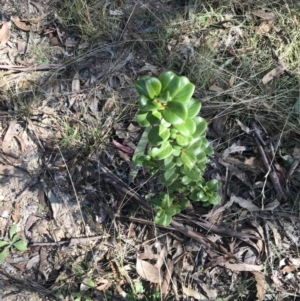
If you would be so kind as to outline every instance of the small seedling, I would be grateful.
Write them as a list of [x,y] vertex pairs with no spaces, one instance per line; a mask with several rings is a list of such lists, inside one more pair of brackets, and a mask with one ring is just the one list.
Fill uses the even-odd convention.
[[7,256],[8,252],[11,247],[13,247],[20,251],[26,251],[27,249],[27,241],[24,239],[20,239],[20,237],[16,232],[17,225],[12,225],[10,229],[9,230],[9,241],[1,240],[0,241],[0,247],[2,250],[0,253],[0,261],[3,262]]
[[202,117],[198,116],[202,104],[192,97],[195,87],[187,77],[177,75],[168,70],[157,78],[148,76],[140,78],[134,85],[140,96],[138,112],[136,118],[140,126],[146,128],[149,147],[147,151],[135,155],[134,160],[137,165],[144,165],[151,174],[159,174],[161,183],[166,188],[152,202],[157,211],[154,222],[166,226],[170,224],[174,215],[184,210],[190,201],[200,201],[205,206],[219,203],[220,198],[217,192],[218,186],[217,180],[206,181],[202,176],[209,161],[208,155],[212,154],[213,150],[206,138],[207,123]]

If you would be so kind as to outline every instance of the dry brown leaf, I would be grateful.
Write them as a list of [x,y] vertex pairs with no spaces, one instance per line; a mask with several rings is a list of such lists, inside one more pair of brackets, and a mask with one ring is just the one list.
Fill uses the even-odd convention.
[[282,65],[276,67],[270,71],[262,78],[262,82],[264,85],[271,81],[272,79],[273,81],[273,78],[278,76],[282,74],[286,69],[286,67]]
[[116,97],[113,93],[113,96],[107,99],[105,103],[102,108],[102,112],[104,113],[108,113],[112,111],[114,106],[116,102]]
[[300,258],[289,258],[289,261],[297,268],[299,268],[300,266]]
[[214,289],[205,283],[204,282],[200,282],[202,283],[199,283],[201,287],[204,291],[208,297],[209,300],[216,300],[218,295],[218,293],[216,289]]
[[219,160],[219,163],[226,167],[230,170],[232,175],[234,175],[246,185],[250,188],[252,193],[254,194],[253,187],[253,186],[250,182],[249,178],[248,178],[247,174],[241,171],[235,166],[227,163],[221,160]]
[[241,128],[242,130],[248,134],[251,132],[250,128],[249,128],[246,126],[241,122],[237,119],[236,120],[238,124]]
[[19,54],[25,54],[26,46],[26,42],[22,40],[18,40],[17,43],[17,49]]
[[159,256],[155,265],[155,267],[156,267],[160,270],[164,263],[165,263],[166,259],[166,258],[168,254],[166,246],[164,246],[159,254]]
[[278,200],[279,199],[276,199],[270,203],[267,204],[264,208],[264,210],[272,211],[273,210],[279,206],[280,204]]
[[263,301],[266,293],[266,288],[265,275],[263,273],[254,271],[251,273],[253,273],[256,281],[257,295],[256,294],[257,300],[258,301]]
[[233,86],[236,79],[236,76],[234,75],[232,75],[230,79],[228,84],[230,88],[231,87]]
[[141,260],[138,256],[136,264],[136,270],[139,275],[140,276],[145,279],[151,282],[152,283],[161,283],[162,281],[162,276],[160,270],[148,262],[143,260]]
[[238,260],[242,261],[247,264],[252,264],[253,266],[256,262],[257,258],[257,253],[256,248],[254,249],[248,246],[244,247],[242,247],[238,249],[238,252],[234,253],[234,254]]
[[268,22],[263,22],[258,28],[256,31],[258,35],[259,33],[260,35],[268,33],[271,30],[273,23],[272,21],[266,21]]
[[10,153],[10,149],[9,146],[15,134],[16,130],[17,120],[14,120],[10,121],[9,127],[6,133],[2,143],[2,148],[3,152],[8,154]]
[[273,233],[273,237],[274,237],[275,244],[278,248],[279,249],[281,250],[282,248],[282,242],[281,237],[276,227],[271,222],[267,221],[268,226],[270,227]]
[[39,271],[38,276],[39,280],[42,280],[41,275],[43,275],[47,281],[48,279],[49,273],[47,273],[48,259],[47,261],[48,255],[47,249],[42,247],[40,250],[40,258]]
[[278,200],[276,198],[273,202],[262,208],[260,208],[253,204],[252,201],[249,201],[240,197],[234,196],[236,195],[231,195],[231,200],[236,203],[241,207],[246,209],[251,212],[260,211],[271,211],[275,209],[279,204]]
[[201,300],[208,300],[205,296],[198,292],[190,288],[183,286],[182,287],[183,292],[186,296],[190,297],[194,297],[193,298],[203,301]]
[[62,206],[60,201],[58,199],[54,194],[51,189],[43,185],[43,187],[45,194],[47,197],[51,205],[51,207],[53,214],[53,218],[56,219],[59,211],[60,211],[61,207]]
[[240,197],[234,196],[236,195],[231,195],[231,198],[229,199],[233,200],[233,202],[237,203],[240,207],[244,208],[251,212],[258,211],[262,210],[261,209],[255,205],[250,201],[247,200]]
[[97,284],[102,283],[95,288],[100,291],[104,291],[108,290],[111,286],[112,285],[112,281],[111,280],[107,280],[107,279],[102,278],[96,282],[98,282],[99,283]]
[[10,176],[23,178],[24,177],[29,176],[29,175],[26,171],[16,167],[7,165],[5,166],[0,166],[0,175]]
[[220,116],[214,119],[213,124],[213,129],[216,133],[217,135],[221,136],[225,128],[225,125],[227,121],[228,116],[226,115],[222,115],[224,116]]
[[69,101],[69,108],[72,108],[77,98],[77,95],[80,91],[80,79],[79,72],[77,71],[74,76],[72,82],[72,94]]
[[265,233],[263,229],[257,222],[253,220],[254,221],[250,221],[250,223],[257,231],[262,239],[263,240],[257,240],[256,242],[256,246],[258,247],[260,255],[261,254],[264,253],[261,251],[264,251],[266,255],[268,254],[268,250],[265,241],[265,237],[264,233]]
[[264,171],[260,160],[254,157],[247,158],[240,156],[228,156],[225,161],[225,163],[236,166],[239,169],[250,171],[254,173],[256,175]]
[[40,259],[40,255],[38,254],[34,256],[27,262],[26,267],[27,270],[31,270],[35,265],[39,263]]
[[145,63],[145,66],[144,66],[137,71],[137,74],[145,73],[150,71],[151,72],[155,75],[158,75],[159,73],[158,67],[150,64],[149,63]]
[[26,148],[26,146],[22,138],[21,137],[16,135],[17,136],[14,136],[17,140],[19,142],[21,149],[21,151],[23,154]]
[[168,259],[167,258],[166,269],[163,282],[161,288],[161,293],[162,295],[166,295],[168,293],[169,287],[169,286],[173,272],[174,268],[174,263],[173,259]]
[[299,23],[299,22],[297,18],[297,15],[293,15],[293,20],[294,22],[298,27]]
[[215,220],[215,217],[217,217],[224,211],[231,207],[233,203],[233,200],[231,199],[222,206],[218,208],[214,209],[214,208],[207,214],[203,215],[206,219],[207,220],[211,222]]
[[224,89],[216,85],[213,85],[209,87],[209,90],[215,92],[219,92],[220,93],[224,92]]
[[18,223],[20,219],[21,215],[20,214],[20,202],[16,202],[14,208],[13,212],[11,216],[11,217],[14,222],[14,223]]
[[226,159],[229,155],[229,154],[238,152],[242,152],[246,150],[246,147],[244,146],[235,145],[237,144],[235,142],[234,144],[230,146],[230,147],[223,151],[222,156],[222,160],[226,160]]
[[2,28],[1,26],[0,33],[0,47],[1,47],[5,46],[9,39],[10,35],[11,22],[9,21],[3,21]]
[[253,15],[258,17],[264,20],[273,20],[277,17],[276,16],[273,12],[267,12],[264,10],[252,10],[251,12]]
[[130,223],[127,235],[128,238],[136,238],[136,234],[134,230],[134,224],[132,223]]
[[16,26],[17,27],[22,30],[26,31],[30,31],[31,27],[31,25],[30,24],[26,24],[26,22],[21,21],[19,17],[17,16],[12,16],[11,19]]
[[260,271],[264,268],[263,265],[255,265],[243,263],[240,263],[232,264],[227,261],[226,262],[219,264],[233,271],[239,272],[246,271],[252,271],[250,272],[256,271]]
[[296,160],[300,160],[300,148],[298,147],[294,147],[293,154],[293,158]]

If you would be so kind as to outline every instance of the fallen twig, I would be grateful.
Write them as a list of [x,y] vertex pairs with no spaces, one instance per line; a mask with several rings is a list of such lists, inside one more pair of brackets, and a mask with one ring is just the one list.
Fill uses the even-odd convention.
[[84,243],[88,242],[105,238],[106,237],[108,237],[104,235],[100,235],[98,236],[88,237],[76,238],[72,238],[68,240],[61,241],[55,242],[35,242],[30,244],[29,246],[34,247],[39,246],[44,247],[59,246],[66,245],[70,246],[82,243]]
[[287,198],[283,191],[282,187],[281,186],[277,175],[276,172],[272,166],[270,165],[265,153],[265,152],[258,138],[256,137],[254,137],[255,142],[258,148],[259,152],[261,156],[266,169],[268,172],[266,173],[269,173],[271,181],[278,195],[278,198],[279,202],[282,198],[285,200],[287,200]]
[[20,279],[8,273],[7,273],[1,269],[0,272],[1,277],[0,278],[1,279],[10,283],[12,283],[18,288],[22,290],[25,290],[35,292],[43,296],[51,299],[52,300],[60,300],[56,297],[55,293],[49,290],[38,283],[26,278]]
[[25,72],[32,71],[45,71],[53,69],[58,69],[62,67],[62,65],[52,64],[40,64],[42,65],[31,66],[29,67],[25,66],[25,67],[13,65],[0,65],[0,69],[10,70],[17,71]]

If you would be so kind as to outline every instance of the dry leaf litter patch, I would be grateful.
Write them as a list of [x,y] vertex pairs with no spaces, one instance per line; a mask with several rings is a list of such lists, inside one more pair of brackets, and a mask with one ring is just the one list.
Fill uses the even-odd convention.
[[[80,50],[78,33],[71,31],[62,32],[60,20],[55,17],[43,23],[39,20],[29,26],[23,15],[30,14],[32,18],[40,13],[43,6],[31,2],[28,9],[17,13],[17,17],[3,21],[0,34],[4,80],[3,88],[13,87],[26,92],[28,82],[36,80],[38,71],[55,69],[59,71],[46,73],[36,81],[36,97],[30,105],[29,116],[20,118],[11,112],[20,108],[28,95],[23,92],[10,103],[11,107],[1,112],[2,151],[1,156],[1,235],[5,236],[11,224],[17,223],[19,233],[31,243],[28,252],[21,253],[12,250],[2,266],[4,273],[1,288],[3,296],[15,300],[17,295],[25,301],[28,293],[15,289],[21,286],[35,288],[44,298],[54,298],[50,290],[68,295],[68,287],[77,287],[82,294],[90,292],[96,300],[103,300],[108,293],[117,299],[129,290],[136,291],[136,283],[142,283],[144,289],[159,290],[164,297],[171,293],[171,300],[215,300],[232,294],[243,300],[287,300],[298,294],[297,288],[299,268],[299,217],[291,212],[291,199],[299,199],[299,169],[296,164],[299,157],[299,145],[289,149],[287,155],[295,164],[295,168],[284,168],[282,158],[274,141],[279,143],[298,138],[293,132],[276,134],[260,117],[251,126],[212,108],[204,101],[203,113],[210,121],[208,135],[215,147],[216,153],[207,171],[207,177],[216,177],[221,183],[222,203],[209,211],[192,205],[185,214],[177,217],[168,229],[153,226],[146,201],[141,197],[159,185],[155,179],[149,180],[147,174],[141,171],[134,177],[130,172],[133,168],[131,158],[141,134],[133,119],[135,108],[131,100],[136,99],[132,86],[136,77],[143,74],[158,75],[162,69],[142,59],[146,45],[136,28],[140,25],[138,15],[156,6],[138,7],[137,13],[129,4],[132,15],[123,34],[125,39],[136,39],[142,51],[118,43],[92,48],[73,62],[59,66],[61,57],[70,56]],[[43,33],[48,37],[42,40],[51,55],[47,57],[52,63],[34,65],[33,52],[29,51],[26,65],[18,59],[18,54],[25,50],[17,39],[17,32],[25,42],[26,31],[38,37]],[[172,56],[184,59],[183,70],[191,53],[200,45],[186,37],[182,42],[171,41],[168,48]],[[238,27],[225,27],[220,47],[232,51],[243,35]],[[274,14],[257,10],[251,13],[262,20],[258,33],[270,31]],[[220,97],[218,93],[224,94],[223,83],[212,81],[209,91],[204,91],[207,99]],[[273,69],[261,79],[265,86],[286,69]],[[95,128],[99,130],[89,137],[87,133]],[[21,272],[24,283],[16,282]],[[48,46],[49,40],[62,46]],[[234,85],[235,79],[230,78],[228,86]],[[9,292],[8,283],[16,284]],[[39,298],[30,294],[30,301]],[[35,42],[28,42],[29,50]],[[94,146],[86,150],[85,145]],[[97,134],[101,140],[95,140]]]

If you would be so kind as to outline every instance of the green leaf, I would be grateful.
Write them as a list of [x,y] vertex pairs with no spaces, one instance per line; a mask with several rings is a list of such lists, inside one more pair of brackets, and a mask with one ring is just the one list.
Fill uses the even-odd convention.
[[215,193],[212,194],[209,200],[209,204],[210,203],[214,205],[216,205],[220,203],[220,198],[219,194],[215,192]]
[[168,226],[171,222],[172,220],[172,216],[166,215],[164,211],[162,210],[160,211],[158,211],[154,219],[154,222],[158,224],[160,224],[164,226]]
[[197,161],[202,162],[200,163],[205,162],[207,161],[207,157],[205,152],[200,149],[201,150],[193,153],[196,155]]
[[165,103],[167,103],[170,99],[170,95],[169,91],[167,91],[163,92],[161,95],[160,94],[158,98],[160,102]]
[[181,180],[181,181],[184,185],[188,185],[189,184],[193,181],[190,177],[186,176],[183,176]]
[[210,145],[209,141],[205,138],[202,140],[202,147],[205,151],[207,155],[212,154],[214,153],[213,149]]
[[162,160],[172,155],[173,149],[171,145],[169,144],[167,145],[165,145],[167,146],[163,148],[157,156],[156,158],[159,160]]
[[200,169],[195,166],[191,169],[189,169],[185,164],[183,167],[183,173],[194,181],[199,181],[200,178],[201,180],[202,174],[202,173]]
[[146,291],[145,290],[141,281],[138,280],[134,282],[135,290],[136,293],[138,294],[142,294]]
[[20,236],[17,234],[16,233],[13,237],[12,241],[11,239],[11,244],[15,243],[18,239],[19,241]]
[[192,169],[194,166],[196,162],[196,158],[195,154],[191,151],[187,150],[183,150],[180,157],[181,161],[190,169]]
[[148,98],[144,96],[141,96],[139,100],[139,106],[140,110],[145,112],[152,111],[162,110],[164,108],[157,100],[153,100]]
[[186,104],[186,105],[188,109],[188,116],[189,118],[193,118],[196,117],[201,109],[201,104],[200,102],[195,100],[196,99],[191,98]]
[[204,118],[203,118],[199,116],[198,116],[194,118],[194,120],[196,124],[196,129],[193,135],[193,137],[198,137],[204,134],[206,130],[207,126],[207,124]]
[[165,141],[170,137],[170,129],[160,125],[158,126],[153,126],[148,135],[148,139],[151,144],[155,146],[160,144]]
[[170,145],[168,141],[164,141],[159,148],[157,147],[153,147],[150,151],[150,156],[159,160],[162,160],[172,155],[173,149],[171,145]]
[[161,207],[164,209],[170,207],[172,203],[173,199],[171,198],[170,198],[169,194],[165,193],[164,194],[160,194],[161,199],[162,199],[161,203]]
[[10,247],[5,247],[0,253],[0,262],[3,262],[7,256],[9,248]]
[[[183,163],[181,159],[181,156],[178,156],[176,158],[176,166],[180,167],[181,165],[182,167]],[[183,153],[181,151],[180,155]]]
[[165,119],[161,118],[160,125],[165,126],[163,127],[169,128],[171,125],[171,123],[167,122]]
[[181,77],[180,78],[180,85],[178,90],[173,95],[171,92],[171,97],[183,103],[185,103],[189,101],[192,96],[194,92],[195,86],[191,83],[190,83],[189,79],[183,76]]
[[175,124],[173,125],[182,135],[189,136],[193,135],[196,129],[196,125],[192,118],[187,118],[184,122],[184,123],[179,124]]
[[153,112],[148,112],[147,117],[146,117],[150,124],[152,125],[159,124],[162,119],[162,116],[160,112],[158,111],[151,111]]
[[13,244],[14,247],[20,251],[26,251],[27,249],[27,241],[24,239],[22,239]]
[[160,94],[161,90],[161,82],[156,78],[152,77],[146,80],[146,86],[148,93],[149,97],[152,99]]
[[155,199],[151,199],[151,202],[153,205],[157,210],[161,210],[161,198],[153,198]]
[[182,192],[182,190],[186,189],[185,185],[183,185],[183,184],[179,182],[174,182],[176,183],[171,184],[168,188],[169,193],[180,192]]
[[179,210],[183,210],[186,209],[186,208],[190,202],[188,201],[190,200],[182,200],[182,201],[175,205],[175,206],[179,206],[177,207],[181,209]]
[[203,190],[200,190],[197,195],[198,196],[198,200],[202,202],[206,202],[208,201],[208,197],[207,196]]
[[157,78],[151,77],[142,77],[135,83],[135,87],[138,92],[141,96],[145,96],[151,99],[155,98],[154,97],[159,95],[161,91],[161,83]]
[[194,152],[194,153],[196,156],[200,153],[203,152],[202,143],[202,139],[204,138],[200,137],[199,139],[194,138],[191,142],[189,146],[189,149]]
[[13,237],[16,232],[17,225],[15,223],[14,226],[13,224],[9,230],[9,238],[11,241]]
[[206,183],[206,186],[212,191],[216,191],[218,188],[218,181],[216,179],[212,179]]
[[146,155],[140,154],[138,155],[137,155],[133,161],[135,162],[137,166],[139,166],[143,165],[146,160]]
[[186,120],[187,116],[187,109],[181,102],[175,101],[172,101],[168,102],[164,110],[162,111],[162,115],[165,120],[170,123],[174,125],[183,123]]
[[1,248],[10,244],[9,242],[5,241],[0,241],[0,248]]
[[[159,161],[162,162],[162,168],[165,170],[169,170],[173,168],[176,164],[176,163],[173,159],[175,158],[172,155],[168,156],[168,157],[163,160],[165,161]],[[168,161],[166,164],[166,160],[168,159]],[[169,160],[170,159],[172,160]]]
[[176,157],[180,155],[181,153],[181,147],[176,145],[174,145],[173,148],[172,155]]
[[171,217],[180,212],[181,210],[181,209],[175,206],[171,206],[171,207],[165,210],[165,214],[168,216],[172,216]]
[[209,145],[205,150],[206,154],[209,155],[215,154],[214,153],[214,152],[213,148]]
[[162,184],[166,186],[170,186],[178,177],[179,176],[176,167],[173,168],[163,173],[161,177]]
[[150,123],[147,118],[149,112],[139,111],[138,112],[136,116],[136,120],[141,127],[146,127],[150,126]]
[[186,138],[186,136],[178,135],[176,137],[176,141],[179,146],[185,146],[189,144],[189,142]]
[[162,91],[163,93],[167,91],[168,91],[170,95],[170,96],[168,97],[172,99],[175,94],[179,92],[178,91],[180,87],[180,77],[171,71],[167,71],[160,75],[158,79],[160,80],[162,87]]

